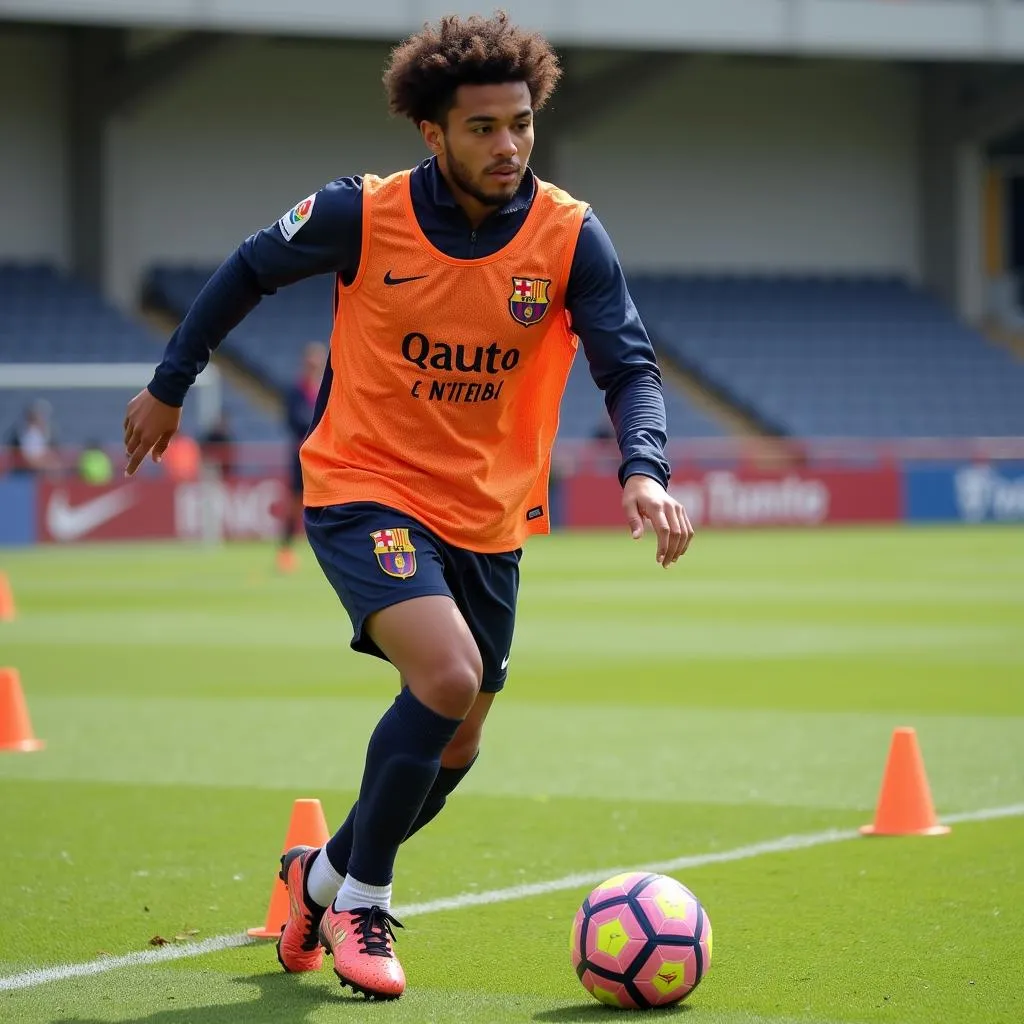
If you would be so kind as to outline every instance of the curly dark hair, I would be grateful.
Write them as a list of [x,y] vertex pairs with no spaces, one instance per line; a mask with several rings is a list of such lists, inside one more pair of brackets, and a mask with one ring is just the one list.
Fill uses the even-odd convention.
[[395,48],[383,77],[392,113],[408,117],[417,125],[426,120],[443,124],[453,104],[456,89],[462,84],[495,84],[524,81],[530,90],[533,111],[539,110],[551,95],[561,74],[557,54],[542,35],[515,27],[504,11],[497,11],[491,18],[446,16],[435,25],[426,24],[422,32],[407,39]]

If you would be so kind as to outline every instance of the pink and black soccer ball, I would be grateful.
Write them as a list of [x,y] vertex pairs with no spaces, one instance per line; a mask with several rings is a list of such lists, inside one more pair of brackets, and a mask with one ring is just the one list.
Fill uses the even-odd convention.
[[600,1002],[625,1009],[643,1009],[667,1006],[681,1001],[695,989],[711,966],[712,934],[710,919],[696,896],[681,883],[665,875],[637,872],[615,875],[589,893],[574,918],[570,938],[571,961],[583,986]]

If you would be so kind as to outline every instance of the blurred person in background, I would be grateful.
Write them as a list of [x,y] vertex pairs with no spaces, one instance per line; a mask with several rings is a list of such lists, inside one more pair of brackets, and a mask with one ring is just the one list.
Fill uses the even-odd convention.
[[8,438],[12,472],[29,473],[45,473],[59,471],[60,461],[57,451],[52,420],[52,408],[49,402],[37,398],[24,411],[21,421],[11,429]]
[[178,433],[170,439],[161,464],[166,475],[173,481],[183,483],[191,483],[200,480],[202,466],[202,457],[199,443],[192,437],[183,433]]
[[95,486],[109,483],[113,477],[113,467],[112,460],[97,440],[89,440],[79,454],[78,463],[78,473],[81,480]]
[[283,572],[292,572],[297,566],[293,545],[303,508],[303,477],[299,451],[312,423],[317,398],[327,361],[327,346],[320,342],[311,342],[305,347],[299,375],[287,393],[285,406],[287,431],[289,436],[289,491],[284,510],[277,559],[278,568]]
[[219,479],[226,481],[233,479],[236,470],[234,445],[235,440],[227,414],[222,412],[200,439],[200,447],[204,465],[215,469]]

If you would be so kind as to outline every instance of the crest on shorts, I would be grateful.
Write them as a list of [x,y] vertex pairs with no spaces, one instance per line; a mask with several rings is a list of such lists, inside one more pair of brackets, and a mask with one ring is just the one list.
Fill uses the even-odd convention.
[[529,326],[543,319],[548,310],[550,302],[548,291],[551,284],[550,279],[537,279],[512,277],[513,289],[509,299],[509,306],[512,317],[521,324]]
[[386,574],[398,578],[409,578],[416,572],[416,559],[415,548],[409,537],[409,530],[405,528],[393,528],[375,531],[370,535],[374,543],[374,553],[381,568]]

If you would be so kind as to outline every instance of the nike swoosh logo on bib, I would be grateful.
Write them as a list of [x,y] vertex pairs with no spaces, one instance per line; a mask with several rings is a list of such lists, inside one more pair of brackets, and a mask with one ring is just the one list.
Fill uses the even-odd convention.
[[392,277],[392,273],[389,269],[384,276],[384,281],[385,285],[392,286],[423,279],[429,275],[422,275],[396,278]]

